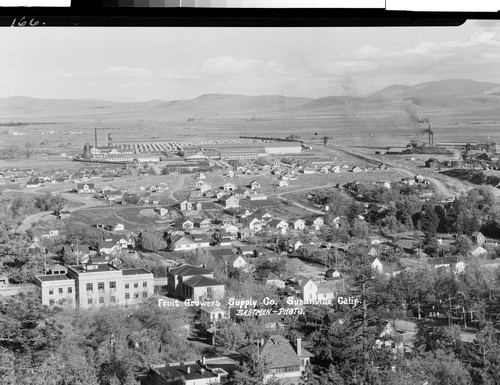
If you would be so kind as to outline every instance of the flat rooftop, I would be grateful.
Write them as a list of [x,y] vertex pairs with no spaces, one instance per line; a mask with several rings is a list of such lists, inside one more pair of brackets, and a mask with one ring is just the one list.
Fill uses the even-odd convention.
[[115,271],[119,271],[121,270],[117,268],[108,264],[88,264],[86,269],[84,269],[84,265],[74,265],[68,266],[75,271],[80,274],[90,273],[101,272]]
[[43,282],[57,281],[68,280],[72,280],[74,279],[65,274],[50,274],[48,275],[37,275],[36,277],[42,281]]
[[134,268],[132,269],[126,269],[122,270],[122,274],[125,276],[135,275],[150,274],[152,273],[142,268]]

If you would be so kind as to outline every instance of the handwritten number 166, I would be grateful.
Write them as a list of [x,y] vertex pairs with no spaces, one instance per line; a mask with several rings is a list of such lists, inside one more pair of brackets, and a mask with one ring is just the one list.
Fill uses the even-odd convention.
[[23,17],[18,21],[16,18],[11,25],[12,27],[17,26],[21,27],[28,26],[34,27],[39,25],[39,21],[33,18],[28,21],[24,18],[26,17]]

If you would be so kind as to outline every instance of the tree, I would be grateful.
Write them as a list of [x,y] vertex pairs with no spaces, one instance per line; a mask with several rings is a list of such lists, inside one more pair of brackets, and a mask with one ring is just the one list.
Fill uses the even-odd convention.
[[140,245],[143,250],[150,251],[156,251],[163,250],[168,246],[163,238],[162,232],[154,231],[143,231],[140,235]]
[[138,195],[136,194],[125,194],[123,197],[123,201],[127,204],[132,205],[136,205],[139,203],[140,199]]
[[215,344],[222,353],[223,354],[228,354],[233,352],[239,349],[244,346],[247,342],[245,332],[241,325],[234,322],[232,320],[224,319],[217,323],[216,327],[217,329],[215,336]]
[[457,253],[461,254],[462,255],[467,256],[471,250],[472,244],[469,238],[465,235],[459,235],[456,240],[455,244]]
[[429,384],[452,385],[467,385],[471,384],[471,377],[465,366],[454,355],[438,349],[436,352],[425,353],[413,359],[409,360],[408,364],[400,367],[402,371],[408,373],[413,379],[418,380],[421,385],[427,381]]
[[431,243],[431,241],[435,239],[437,229],[439,222],[439,218],[436,212],[432,203],[428,202],[423,207],[424,212],[421,217],[421,229],[424,234],[424,242],[427,244]]

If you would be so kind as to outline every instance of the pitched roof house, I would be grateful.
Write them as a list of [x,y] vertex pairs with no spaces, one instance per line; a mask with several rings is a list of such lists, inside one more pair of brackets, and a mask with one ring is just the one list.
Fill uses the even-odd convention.
[[279,335],[272,335],[267,338],[259,341],[257,346],[253,343],[240,350],[241,354],[250,360],[255,360],[258,356],[269,363],[268,372],[264,377],[264,382],[268,381],[272,378],[283,379],[289,383],[296,383],[313,355],[302,347],[302,342],[301,338],[297,338],[293,344],[283,336]]

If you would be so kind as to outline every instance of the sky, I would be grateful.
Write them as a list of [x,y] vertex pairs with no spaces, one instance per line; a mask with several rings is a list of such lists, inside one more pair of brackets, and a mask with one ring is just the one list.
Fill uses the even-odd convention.
[[21,96],[63,99],[100,99],[118,101],[174,100],[195,98],[201,95],[213,93],[256,95],[279,95],[317,98],[333,95],[365,95],[393,84],[413,85],[427,81],[447,79],[470,79],[480,81],[500,82],[500,21],[468,21],[460,27],[378,28],[191,28],[0,28],[2,55],[0,62],[0,97]]

